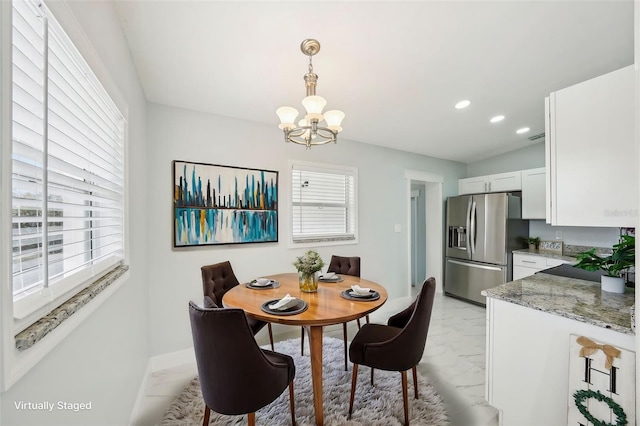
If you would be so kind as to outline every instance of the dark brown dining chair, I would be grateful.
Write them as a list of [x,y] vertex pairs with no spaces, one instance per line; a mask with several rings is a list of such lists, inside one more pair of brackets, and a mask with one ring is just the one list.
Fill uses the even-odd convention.
[[349,419],[352,415],[358,367],[363,365],[371,367],[371,379],[373,384],[373,369],[401,372],[405,425],[409,425],[407,386],[407,370],[412,369],[414,382],[415,398],[418,399],[418,391],[416,367],[420,361],[423,355],[429,327],[436,287],[435,279],[431,277],[425,281],[419,294],[410,307],[390,318],[387,325],[366,324],[358,331],[349,348],[349,358],[354,365],[353,369],[349,411]]
[[287,355],[261,349],[256,342],[244,311],[240,309],[216,308],[202,308],[190,301],[189,306],[190,320],[198,373],[202,395],[205,405],[203,425],[209,425],[210,410],[224,415],[237,415],[248,414],[248,425],[255,425],[255,411],[269,404],[281,395],[285,388],[289,388],[291,422],[295,426],[294,387],[295,366],[293,359]]
[[[202,266],[201,269],[205,307],[222,307],[222,299],[225,293],[232,288],[240,284],[234,273],[229,260],[215,264]],[[267,324],[270,342],[272,350],[274,350],[273,334],[271,324],[255,319],[251,317],[247,317],[248,323],[255,336]]]
[[[327,272],[333,272],[339,274],[360,277],[360,257],[344,257],[332,255],[330,263]],[[344,356],[345,370],[346,372],[348,369],[348,357],[347,353],[348,349],[347,330],[347,322],[343,323]],[[304,346],[305,332],[304,327],[301,330],[301,354],[304,355]],[[360,328],[360,318],[357,319],[358,328]],[[369,317],[367,314],[367,323],[369,323]]]

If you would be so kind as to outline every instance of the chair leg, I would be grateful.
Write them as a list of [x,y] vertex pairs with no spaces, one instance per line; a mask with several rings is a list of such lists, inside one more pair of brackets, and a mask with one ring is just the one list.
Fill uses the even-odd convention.
[[371,368],[371,379],[370,377],[371,386],[374,386],[374,368]]
[[248,426],[255,426],[255,412],[251,412],[253,413],[248,413]]
[[406,370],[401,372],[402,380],[403,404],[404,408],[404,412],[405,426],[409,426],[408,405],[408,401],[407,378],[407,374]]
[[347,337],[347,322],[343,323],[343,330],[344,350],[344,357],[345,371],[348,371],[348,363],[347,359],[348,353],[347,355],[348,350]]
[[304,356],[304,347],[305,331],[304,327],[301,327],[301,356]]
[[412,369],[413,374],[414,390],[415,395],[415,399],[417,399],[419,398],[418,391],[417,372],[417,368],[415,365]]
[[274,346],[274,342],[273,338],[272,327],[271,323],[267,323],[269,337],[272,351],[275,351]]
[[205,403],[205,409],[204,413],[203,426],[208,426],[209,422],[210,414],[210,409]]
[[350,421],[352,415],[355,389],[357,378],[358,364],[354,363],[353,367],[352,378],[351,391],[350,398],[349,411],[348,418]]
[[290,408],[291,414],[292,426],[296,426],[295,414],[294,393],[294,384],[293,380],[292,380],[289,385],[289,390]]
[[358,317],[357,322],[358,329],[362,328],[361,327],[360,319]]
[[366,315],[366,323],[369,324],[370,322],[370,320],[369,315]]

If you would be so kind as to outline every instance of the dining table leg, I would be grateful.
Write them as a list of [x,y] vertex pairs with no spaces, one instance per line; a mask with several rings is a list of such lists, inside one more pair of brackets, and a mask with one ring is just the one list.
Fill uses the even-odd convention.
[[323,426],[323,393],[322,372],[323,368],[322,359],[323,361],[322,352],[323,326],[310,326],[310,339],[309,337],[312,378],[312,382],[314,399],[314,406],[316,422],[317,426]]

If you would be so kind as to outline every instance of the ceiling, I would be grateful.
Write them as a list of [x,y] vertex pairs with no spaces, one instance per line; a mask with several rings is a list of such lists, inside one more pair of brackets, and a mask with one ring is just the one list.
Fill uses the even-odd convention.
[[[528,138],[544,132],[544,99],[549,93],[633,63],[633,1],[381,1],[375,2],[353,1],[116,1],[116,6],[148,101],[278,126],[279,122],[274,110],[285,104],[303,110],[300,100],[305,96],[303,76],[307,71],[308,59],[298,48],[303,39],[316,38],[321,44],[321,51],[313,58],[314,70],[319,76],[317,94],[327,98],[327,109],[339,109],[347,113],[339,139],[347,139],[467,163],[533,144]],[[468,109],[456,110],[453,105],[466,98],[472,102]],[[493,125],[488,119],[501,113],[507,118]],[[519,136],[515,130],[526,126],[532,130]]]

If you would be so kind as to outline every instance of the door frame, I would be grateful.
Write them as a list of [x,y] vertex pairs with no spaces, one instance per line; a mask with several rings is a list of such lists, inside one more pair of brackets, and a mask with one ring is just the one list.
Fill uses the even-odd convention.
[[439,175],[415,170],[406,169],[404,175],[406,181],[405,185],[406,213],[407,262],[406,269],[407,273],[406,294],[411,297],[411,235],[413,231],[411,225],[411,181],[417,181],[425,184],[425,201],[426,231],[427,235],[426,244],[426,252],[427,276],[433,276],[436,280],[438,292],[443,293],[443,238],[444,234],[443,221],[443,189],[444,177]]

